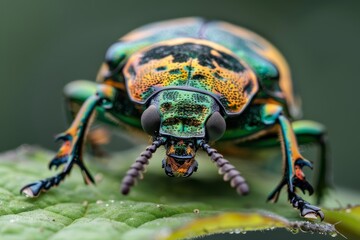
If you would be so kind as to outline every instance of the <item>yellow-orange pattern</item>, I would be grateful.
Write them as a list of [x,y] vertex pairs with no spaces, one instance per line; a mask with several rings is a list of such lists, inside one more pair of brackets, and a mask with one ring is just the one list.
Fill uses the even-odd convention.
[[218,27],[226,30],[232,34],[239,37],[245,39],[250,40],[250,42],[255,42],[262,47],[258,47],[253,44],[252,49],[260,55],[263,56],[277,66],[279,70],[280,74],[279,84],[282,91],[284,95],[290,110],[291,114],[294,118],[301,116],[300,101],[294,97],[292,82],[290,70],[288,65],[286,61],[280,52],[271,44],[266,40],[257,34],[249,30],[229,23],[223,22],[219,22]]
[[[258,86],[255,74],[245,63],[241,62],[246,69],[241,72],[235,72],[222,67],[215,61],[212,62],[215,68],[200,65],[198,59],[190,59],[185,62],[173,62],[173,56],[167,56],[161,59],[154,59],[144,64],[140,65],[141,57],[143,53],[149,50],[148,48],[131,57],[124,68],[124,74],[130,97],[137,102],[144,102],[148,96],[154,91],[154,88],[163,88],[169,86],[187,86],[196,88],[210,92],[225,100],[226,107],[229,112],[237,113],[241,111],[252,96],[258,90]],[[223,47],[205,40],[195,40],[201,43],[217,49],[212,51],[212,54],[219,54],[216,50],[231,54],[231,52]],[[164,45],[184,43],[189,39],[178,39],[160,43]],[[247,89],[247,85],[252,87]],[[193,76],[201,76],[196,78]]]

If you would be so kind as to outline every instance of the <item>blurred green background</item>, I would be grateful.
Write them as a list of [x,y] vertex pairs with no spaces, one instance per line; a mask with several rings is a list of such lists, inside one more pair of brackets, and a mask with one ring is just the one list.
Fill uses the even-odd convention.
[[295,84],[303,99],[304,118],[318,121],[327,125],[330,136],[335,183],[340,186],[360,190],[359,181],[356,177],[360,168],[360,160],[357,153],[360,133],[359,127],[360,119],[359,96],[360,82],[359,78],[360,66],[360,2],[354,1],[241,1],[237,0],[177,1],[154,0],[150,1],[34,1],[0,0],[0,107],[1,111],[0,124],[0,151],[6,151],[25,143],[38,145],[55,150],[57,145],[53,143],[53,136],[67,127],[62,100],[62,89],[65,84],[76,79],[94,79],[108,46],[125,33],[141,25],[159,20],[190,16],[201,16],[212,19],[222,19],[248,28],[258,33],[276,45],[286,57],[291,67]]

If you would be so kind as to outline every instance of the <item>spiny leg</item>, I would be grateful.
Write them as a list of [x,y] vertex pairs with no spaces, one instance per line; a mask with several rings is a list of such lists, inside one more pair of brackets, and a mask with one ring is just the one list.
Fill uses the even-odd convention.
[[[300,146],[306,144],[316,144],[319,148],[319,157],[318,161],[317,168],[318,169],[314,175],[316,178],[315,191],[314,191],[317,197],[317,203],[320,203],[327,189],[332,186],[332,176],[330,172],[331,162],[330,163],[329,149],[327,139],[326,128],[321,124],[317,122],[308,120],[300,120],[292,122],[292,127],[298,143]],[[253,149],[273,148],[279,146],[278,134],[274,132],[263,136],[252,141],[248,141],[241,143],[239,143],[235,146],[238,147],[248,149],[248,148]]]
[[70,173],[74,164],[76,164],[80,167],[85,183],[89,184],[94,182],[94,180],[90,173],[84,165],[82,157],[84,145],[84,142],[91,119],[97,106],[107,109],[111,108],[115,95],[115,91],[111,86],[103,85],[99,85],[97,92],[85,101],[69,129],[57,136],[57,140],[62,140],[64,142],[55,158],[49,163],[49,168],[55,167],[59,167],[60,165],[64,165],[62,171],[58,174],[52,177],[41,180],[24,186],[20,191],[30,197],[34,197],[39,195],[43,191],[49,190],[51,187],[56,186]]
[[315,193],[317,197],[317,202],[320,203],[327,189],[332,186],[332,177],[330,169],[331,168],[331,164],[326,129],[322,124],[313,121],[305,120],[300,120],[292,123],[293,128],[299,143],[300,144],[316,143],[320,147],[318,169],[316,176]]
[[310,195],[313,193],[313,188],[307,181],[303,172],[302,169],[305,166],[312,168],[312,164],[307,160],[303,158],[299,152],[296,137],[293,131],[291,124],[287,118],[283,115],[279,115],[277,119],[277,125],[279,128],[279,132],[281,139],[282,147],[284,158],[284,173],[283,178],[280,183],[270,195],[267,199],[275,202],[277,201],[281,190],[287,184],[288,198],[291,204],[296,208],[300,210],[300,213],[303,217],[316,219],[319,216],[323,221],[324,215],[320,208],[314,206],[307,202],[297,195],[295,191],[295,187],[299,188],[305,193],[306,189]]
[[[90,81],[82,80],[78,80],[67,84],[64,89],[65,105],[65,110],[69,124],[73,122],[81,107],[87,99],[96,93],[98,83]],[[110,140],[110,134],[107,129],[107,128],[101,125],[102,126],[91,126],[88,133],[87,132],[86,143],[90,148],[92,155],[102,157],[107,155],[106,151],[102,150],[102,146],[108,144]],[[103,114],[99,114],[101,110],[98,108],[91,120],[97,118],[102,120]],[[88,125],[92,125],[91,121]]]

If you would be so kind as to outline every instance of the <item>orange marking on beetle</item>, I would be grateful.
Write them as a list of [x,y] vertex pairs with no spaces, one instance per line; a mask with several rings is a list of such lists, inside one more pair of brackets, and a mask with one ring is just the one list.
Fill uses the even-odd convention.
[[179,163],[175,161],[176,160],[170,157],[167,157],[167,164],[169,164],[174,174],[179,173],[179,174],[184,175],[192,165],[194,163],[195,159],[193,159],[193,158],[187,161],[183,161],[185,162],[183,164],[179,164]]
[[253,103],[256,104],[260,104],[258,105],[265,104],[271,104],[280,105],[281,107],[281,103],[280,102],[275,100],[275,99],[270,98],[264,99],[266,98],[256,98],[258,99],[254,99]]
[[299,166],[295,166],[295,174],[297,178],[303,181],[304,179],[305,181],[305,175],[302,170]]
[[[124,76],[128,79],[127,84],[129,92],[132,98],[137,101],[142,101],[142,94],[151,88],[155,86],[175,86],[183,81],[183,85],[187,81],[188,77],[188,71],[184,68],[189,65],[190,61],[183,63],[173,63],[173,56],[168,56],[164,58],[159,60],[152,60],[148,63],[140,66],[139,63],[140,58],[134,58],[130,59],[124,68]],[[137,76],[132,76],[129,72],[129,67],[133,66]],[[155,70],[161,66],[166,66],[170,71],[159,71]],[[179,70],[175,74],[170,72],[175,69]]]
[[[279,68],[280,78],[279,83],[281,90],[284,95],[292,115],[296,117],[301,114],[300,106],[300,102],[294,96],[292,83],[290,70],[288,65],[285,59],[279,51],[275,47],[262,37],[251,31],[235,25],[224,22],[218,23],[218,27],[226,30],[230,33],[241,38],[249,41],[249,47],[260,55],[265,57]],[[254,42],[257,44],[250,44]]]
[[173,145],[172,145],[168,148],[167,155],[170,155],[175,153],[175,149]]
[[[124,74],[128,90],[132,99],[138,102],[144,102],[148,96],[142,94],[155,91],[154,87],[162,88],[170,86],[188,86],[197,88],[214,93],[216,95],[220,95],[226,102],[228,110],[235,113],[240,112],[249,101],[252,96],[257,92],[258,88],[257,80],[255,74],[247,65],[239,59],[229,50],[215,43],[206,40],[181,38],[162,42],[145,49],[133,55],[128,61],[124,68]],[[241,72],[237,72],[221,67],[217,62],[213,61],[214,68],[201,65],[198,59],[189,58],[187,62],[173,62],[174,57],[170,55],[160,59],[153,59],[146,63],[140,65],[140,61],[143,54],[160,45],[173,45],[186,43],[188,42],[205,45],[213,48],[214,52],[220,51],[229,54],[239,61],[246,69]],[[251,84],[252,86],[249,92],[247,86]],[[164,70],[163,66],[166,66],[166,70]],[[196,80],[193,76],[197,76]],[[161,71],[156,70],[161,68]]]
[[188,155],[194,155],[194,152],[192,148],[188,146],[186,149],[187,156]]
[[178,167],[177,172],[183,174],[185,174],[191,166],[193,164],[194,160],[194,159],[189,160],[191,161],[185,161],[182,165]]
[[[300,154],[298,146],[296,137],[292,128],[291,124],[289,120],[285,118],[286,127],[285,130],[286,132],[282,134],[286,134],[287,135],[291,138],[289,139],[290,143],[291,152],[292,168],[293,171],[296,175],[296,167],[299,167],[295,165],[295,161],[298,159],[304,159],[304,157]],[[282,139],[282,143],[284,140],[285,139]]]
[[273,104],[266,104],[265,107],[265,112],[270,115],[272,115],[279,111],[279,105]]
[[69,154],[71,149],[72,149],[72,146],[70,141],[65,141],[62,145],[58,152],[57,157],[62,157]]
[[215,56],[220,57],[221,57],[220,53],[219,52],[215,50],[211,50],[210,53]]
[[114,87],[118,89],[124,90],[125,91],[126,89],[125,84],[122,82],[115,82],[114,80],[110,79],[111,80],[106,80],[105,82],[106,84]]

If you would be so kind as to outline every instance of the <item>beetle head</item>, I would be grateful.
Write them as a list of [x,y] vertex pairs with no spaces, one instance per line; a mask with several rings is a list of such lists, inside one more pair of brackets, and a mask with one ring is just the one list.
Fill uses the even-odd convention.
[[189,177],[192,173],[197,171],[198,164],[195,158],[196,150],[194,142],[190,140],[174,139],[169,141],[165,144],[166,150],[166,156],[162,163],[162,167],[165,169],[165,173],[169,176],[174,177]]
[[143,130],[155,138],[161,137],[167,139],[164,143],[167,155],[163,161],[163,167],[167,176],[178,176],[187,177],[197,170],[198,165],[195,159],[195,155],[198,148],[198,141],[214,141],[220,138],[225,131],[226,127],[225,121],[219,112],[219,107],[216,101],[211,96],[197,92],[182,90],[164,90],[155,96],[150,105],[144,112],[141,118]]

